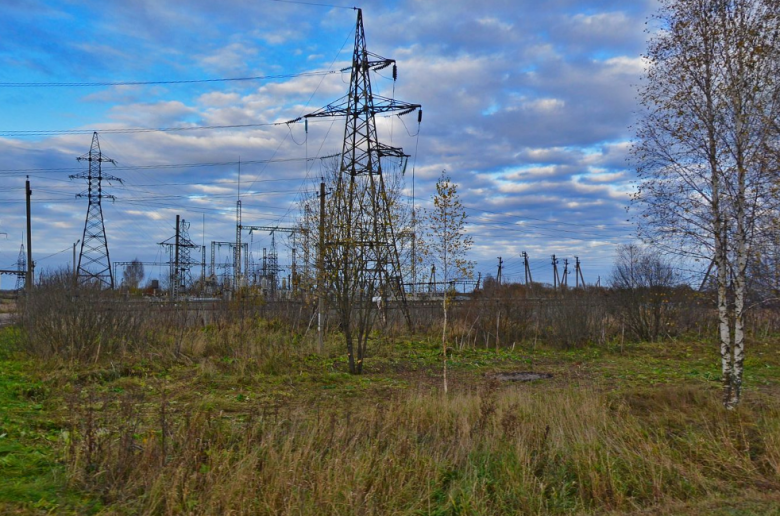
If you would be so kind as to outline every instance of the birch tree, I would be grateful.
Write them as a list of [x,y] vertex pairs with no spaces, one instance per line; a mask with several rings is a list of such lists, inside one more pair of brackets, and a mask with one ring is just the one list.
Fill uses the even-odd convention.
[[744,356],[744,316],[748,257],[754,252],[755,232],[775,207],[778,160],[778,117],[780,110],[780,4],[777,0],[663,0],[655,20],[661,27],[649,42],[645,81],[639,97],[645,112],[637,127],[637,141],[632,151],[641,183],[634,199],[640,206],[639,229],[642,239],[667,251],[714,264],[716,271],[718,324],[724,405],[731,409],[740,402]]
[[[409,246],[404,246],[403,231],[390,233],[386,227],[403,228],[408,225],[409,210],[400,197],[403,185],[402,169],[385,162],[385,172],[375,179],[364,176],[346,177],[337,160],[323,163],[323,180],[327,190],[323,220],[323,270],[318,272],[320,204],[319,197],[311,196],[300,200],[301,213],[295,226],[301,237],[297,244],[302,256],[302,269],[299,278],[303,289],[312,289],[321,280],[327,299],[327,311],[334,312],[338,326],[344,336],[350,374],[362,374],[370,337],[378,312],[385,308],[396,281],[386,273],[391,245],[399,253],[401,263],[408,259]],[[370,252],[366,249],[381,246],[388,250]],[[378,210],[380,196],[383,210],[379,215],[373,216]],[[374,241],[378,236],[386,236],[385,241]],[[365,206],[374,204],[372,210],[366,210]],[[379,220],[381,215],[389,224]]]
[[467,217],[459,196],[456,185],[443,170],[436,184],[436,192],[432,199],[433,208],[425,211],[426,230],[423,238],[419,245],[423,255],[435,266],[440,273],[445,286],[443,296],[443,321],[442,336],[444,392],[447,393],[447,343],[446,339],[449,299],[454,293],[450,282],[469,279],[473,276],[473,262],[467,259],[467,254],[474,242],[465,229]]
[[145,276],[144,267],[142,263],[136,258],[129,264],[126,265],[123,271],[123,284],[128,288],[133,289],[137,289]]

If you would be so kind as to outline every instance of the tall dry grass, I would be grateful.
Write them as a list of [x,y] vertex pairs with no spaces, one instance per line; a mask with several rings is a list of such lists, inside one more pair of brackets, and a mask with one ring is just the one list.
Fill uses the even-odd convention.
[[67,458],[72,478],[79,486],[101,494],[113,510],[142,514],[295,514],[299,515],[470,514],[560,514],[583,511],[630,510],[673,501],[689,501],[712,496],[725,496],[744,487],[780,488],[780,414],[776,406],[746,406],[727,414],[720,406],[717,394],[693,389],[661,390],[619,397],[570,389],[555,389],[544,392],[489,388],[480,392],[449,397],[411,391],[393,400],[330,407],[303,407],[271,414],[258,410],[238,418],[202,410],[174,413],[164,399],[144,414],[139,393],[124,393],[111,400],[84,395],[72,408],[75,422]]
[[[298,318],[268,318],[274,313],[281,308],[269,309],[261,299],[252,298],[232,301],[198,302],[182,300],[175,303],[128,295],[128,293],[81,286],[74,289],[72,276],[65,272],[47,274],[33,292],[20,298],[19,320],[23,332],[22,347],[33,356],[85,363],[109,362],[115,364],[125,361],[152,360],[159,364],[196,360],[206,357],[231,358],[266,369],[270,373],[283,369],[297,355],[315,351],[316,332],[299,323]],[[302,313],[302,309],[293,307],[292,311]]]

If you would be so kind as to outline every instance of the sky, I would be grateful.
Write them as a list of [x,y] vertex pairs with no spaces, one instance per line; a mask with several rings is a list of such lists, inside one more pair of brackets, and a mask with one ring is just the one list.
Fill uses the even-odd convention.
[[[173,236],[176,214],[190,223],[190,237],[196,244],[235,240],[235,204],[240,194],[244,224],[290,227],[300,214],[298,200],[313,192],[322,173],[323,157],[341,151],[343,119],[312,119],[307,135],[303,123],[285,124],[346,95],[353,42],[356,14],[351,4],[320,2],[209,0],[116,0],[109,2],[66,0],[0,0],[0,233],[0,269],[14,269],[25,230],[24,180],[31,180],[33,253],[38,272],[71,265],[73,244],[82,237],[87,206],[84,180],[68,178],[87,169],[75,159],[89,152],[93,131],[98,131],[102,153],[117,163],[104,165],[104,171],[123,180],[102,185],[116,200],[103,199],[104,222],[112,261],[166,262],[167,255],[160,243]],[[642,76],[647,20],[657,7],[655,0],[546,0],[448,0],[361,1],[362,8],[368,51],[398,61],[398,80],[393,82],[389,68],[372,75],[373,90],[380,95],[422,105],[423,119],[418,128],[416,116],[377,118],[380,141],[403,149],[411,156],[404,179],[404,193],[419,209],[428,206],[442,170],[456,182],[474,244],[469,256],[483,275],[495,273],[501,256],[505,281],[523,280],[522,251],[529,254],[534,281],[552,282],[551,254],[573,261],[578,255],[586,283],[607,282],[617,246],[636,242],[628,204],[637,179],[628,158],[637,106],[636,95]],[[271,244],[268,233],[244,234],[256,261]],[[289,262],[287,247],[281,234],[277,237],[281,263]],[[0,288],[12,288],[15,278],[3,276]],[[256,80],[220,80],[259,76]]]

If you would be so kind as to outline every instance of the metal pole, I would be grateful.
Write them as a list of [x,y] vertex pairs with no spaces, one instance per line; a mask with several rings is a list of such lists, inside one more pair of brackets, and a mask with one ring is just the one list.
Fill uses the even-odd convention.
[[30,293],[32,290],[34,278],[34,264],[32,260],[31,219],[31,195],[32,193],[30,185],[29,176],[27,176],[26,185],[26,212],[27,234],[27,262],[26,287],[27,292]]
[[324,347],[323,341],[324,325],[325,285],[324,287],[325,278],[324,265],[325,243],[324,235],[325,229],[325,184],[323,180],[320,185],[320,194],[319,240],[317,265],[318,271],[318,340],[320,353]]
[[76,252],[76,247],[81,240],[79,238],[73,245],[73,271],[74,279],[77,275],[77,271]]
[[174,275],[172,279],[174,283],[172,290],[175,298],[178,294],[179,286],[179,259],[180,237],[180,215],[176,215],[175,245]]

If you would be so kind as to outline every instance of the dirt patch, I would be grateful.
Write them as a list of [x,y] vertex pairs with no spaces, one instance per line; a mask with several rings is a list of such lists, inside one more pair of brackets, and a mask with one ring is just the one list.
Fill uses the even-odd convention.
[[0,327],[11,325],[14,321],[14,314],[10,313],[0,313]]
[[553,375],[549,373],[529,372],[503,372],[501,373],[497,373],[490,375],[493,379],[500,381],[525,382],[547,379],[553,378]]

